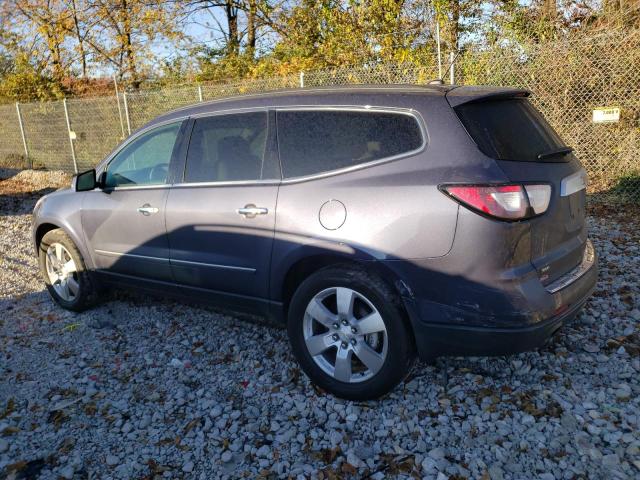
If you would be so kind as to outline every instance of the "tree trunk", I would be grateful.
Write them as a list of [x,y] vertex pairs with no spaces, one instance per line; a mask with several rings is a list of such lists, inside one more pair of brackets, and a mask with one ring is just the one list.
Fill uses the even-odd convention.
[[86,79],[87,75],[86,52],[85,53],[84,42],[80,30],[79,22],[75,0],[71,0],[73,15],[74,26],[81,60],[82,78]]
[[225,8],[225,12],[227,17],[228,31],[228,36],[227,51],[228,55],[237,54],[239,49],[238,19],[237,14],[237,9],[234,5],[232,0],[226,0]]
[[254,58],[255,54],[256,40],[256,21],[257,9],[256,0],[249,0],[249,8],[247,16],[247,31],[248,29],[247,38],[247,52],[250,57]]
[[132,28],[129,7],[127,0],[121,0],[121,10],[123,22],[123,30],[122,43],[121,47],[124,53],[126,59],[127,69],[130,78],[129,82],[132,87],[137,90],[140,87],[141,81],[138,75],[135,52],[132,42]]

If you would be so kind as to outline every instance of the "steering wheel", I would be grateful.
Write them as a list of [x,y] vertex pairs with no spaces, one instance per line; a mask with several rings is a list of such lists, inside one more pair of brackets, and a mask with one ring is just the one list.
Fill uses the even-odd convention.
[[162,180],[162,181],[166,180],[168,172],[168,163],[159,164],[151,168],[148,177],[151,182]]

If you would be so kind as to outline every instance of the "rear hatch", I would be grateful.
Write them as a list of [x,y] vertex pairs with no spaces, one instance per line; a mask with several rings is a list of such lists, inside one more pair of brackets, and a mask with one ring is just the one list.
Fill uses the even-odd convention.
[[587,239],[585,217],[586,175],[579,161],[543,117],[526,98],[528,91],[508,89],[492,94],[471,96],[455,95],[449,97],[455,90],[449,92],[448,98],[469,134],[484,154],[494,159],[510,181],[516,183],[550,184],[552,188],[549,206],[544,214],[529,220],[531,231],[531,262],[537,270],[543,284],[547,285],[578,266],[582,259]]

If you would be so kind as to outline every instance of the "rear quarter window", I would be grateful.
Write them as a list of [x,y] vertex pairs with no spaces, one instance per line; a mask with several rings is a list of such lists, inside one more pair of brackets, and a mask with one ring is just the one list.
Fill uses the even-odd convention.
[[[484,154],[498,160],[527,161],[539,161],[538,155],[564,147],[564,143],[540,113],[525,98],[513,98],[507,99],[475,102],[461,105],[454,109],[469,134]],[[546,161],[561,161],[567,157],[555,156]]]
[[414,116],[401,113],[368,111],[301,110],[288,111],[277,112],[278,138],[280,157],[285,178],[306,176],[346,168],[411,152],[422,147],[424,140],[421,128]]

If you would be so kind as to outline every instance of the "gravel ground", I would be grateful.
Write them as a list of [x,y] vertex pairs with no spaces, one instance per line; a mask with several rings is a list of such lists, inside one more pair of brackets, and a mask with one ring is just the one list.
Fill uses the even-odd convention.
[[314,389],[295,364],[283,330],[216,313],[212,310],[150,298],[116,294],[89,313],[73,314],[56,307],[42,288],[30,242],[30,212],[38,196],[66,179],[63,175],[25,172],[0,184],[0,478],[245,478],[358,478],[511,479],[640,478],[640,291],[638,277],[640,270],[639,215],[619,214],[619,209],[592,209],[591,235],[601,258],[601,277],[596,293],[577,320],[564,327],[549,346],[540,351],[506,358],[462,358],[439,362],[438,368],[419,364],[406,383],[384,399],[365,403],[344,402]]

